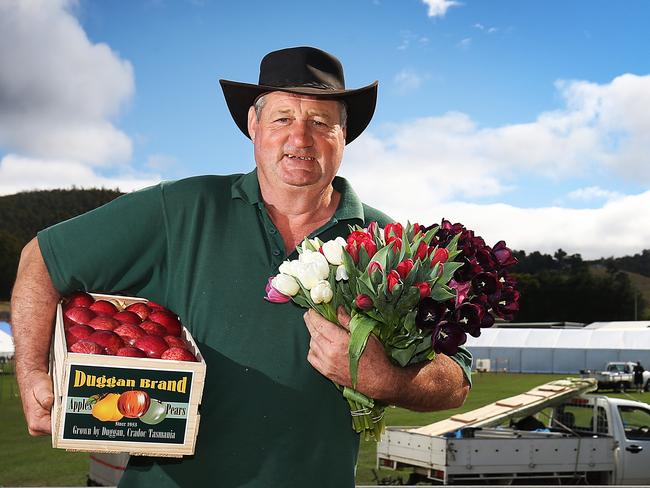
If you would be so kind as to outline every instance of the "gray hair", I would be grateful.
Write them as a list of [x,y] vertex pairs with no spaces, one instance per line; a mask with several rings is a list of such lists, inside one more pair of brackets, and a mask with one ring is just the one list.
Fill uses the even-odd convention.
[[[347,107],[346,103],[341,100],[334,100],[338,103],[340,110],[340,120],[339,122],[342,128],[345,128],[347,124]],[[254,105],[255,110],[257,119],[259,122],[260,118],[261,112],[266,102],[266,93],[260,96],[255,100]]]

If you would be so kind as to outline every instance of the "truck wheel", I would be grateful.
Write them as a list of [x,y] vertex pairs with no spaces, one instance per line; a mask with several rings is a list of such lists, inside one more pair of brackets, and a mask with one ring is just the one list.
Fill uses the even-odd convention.
[[615,384],[615,390],[621,393],[624,393],[625,391],[625,384],[622,382]]
[[650,391],[650,380],[649,380],[645,383],[644,390],[645,391],[647,392]]

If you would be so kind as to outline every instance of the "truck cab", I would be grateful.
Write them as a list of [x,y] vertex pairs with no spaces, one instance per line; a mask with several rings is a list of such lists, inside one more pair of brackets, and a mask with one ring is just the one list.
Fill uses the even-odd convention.
[[650,483],[650,405],[641,402],[598,395],[584,395],[568,401],[564,404],[554,408],[550,423],[551,428],[564,427],[582,435],[588,434],[610,436],[617,441],[615,471],[610,475],[610,479],[597,481],[619,484],[637,485]]

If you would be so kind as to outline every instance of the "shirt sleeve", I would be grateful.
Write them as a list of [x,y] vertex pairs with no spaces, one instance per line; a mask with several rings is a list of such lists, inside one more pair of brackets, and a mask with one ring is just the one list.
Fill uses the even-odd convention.
[[159,185],[124,195],[101,207],[43,230],[37,236],[39,246],[55,288],[63,295],[79,289],[90,291],[121,292],[140,290],[159,275],[167,260],[167,233],[161,186]]

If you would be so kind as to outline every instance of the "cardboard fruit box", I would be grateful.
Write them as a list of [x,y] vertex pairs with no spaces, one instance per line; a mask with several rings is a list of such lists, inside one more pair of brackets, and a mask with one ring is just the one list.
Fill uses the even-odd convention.
[[[189,332],[184,326],[180,336],[188,343],[198,362],[76,353],[67,351],[62,304],[58,304],[50,367],[53,379],[55,400],[52,412],[52,442],[54,448],[91,452],[122,452],[137,455],[180,457],[194,453],[200,418],[198,411],[204,386],[206,364]],[[132,303],[148,301],[138,298],[99,294],[90,294],[95,298],[112,302],[121,310]]]

